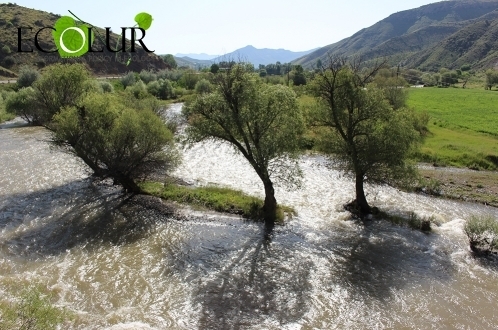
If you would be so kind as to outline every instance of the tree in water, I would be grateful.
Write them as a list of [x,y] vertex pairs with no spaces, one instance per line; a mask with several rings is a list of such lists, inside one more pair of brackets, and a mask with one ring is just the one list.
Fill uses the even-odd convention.
[[95,175],[104,178],[109,177],[122,186],[129,192],[140,194],[141,190],[136,181],[141,180],[154,173],[163,173],[177,164],[179,158],[173,143],[173,135],[159,117],[145,105],[141,108],[134,104],[126,102],[126,98],[108,94],[95,94],[88,95],[78,106],[70,106],[62,108],[60,112],[55,115],[52,123],[53,135],[52,143],[66,151],[80,158],[94,171]]
[[404,108],[395,110],[386,97],[385,93],[374,84],[369,84],[382,64],[369,69],[361,70],[360,61],[349,62],[342,58],[329,58],[329,62],[325,64],[318,72],[313,86],[319,105],[313,114],[315,125],[325,126],[327,133],[323,135],[322,148],[331,153],[345,171],[353,175],[355,179],[355,199],[350,205],[360,214],[367,214],[371,212],[371,208],[365,196],[364,187],[365,182],[396,184],[409,180],[414,177],[415,172],[413,167],[407,161],[408,154],[419,140],[420,135],[414,128],[414,115],[412,110]]
[[210,139],[227,142],[243,155],[254,169],[264,185],[265,197],[263,212],[266,225],[269,229],[273,228],[277,213],[277,202],[275,197],[274,182],[292,185],[298,184],[301,173],[297,163],[297,154],[299,146],[299,137],[304,129],[304,121],[297,103],[296,95],[290,88],[280,85],[265,85],[257,75],[249,72],[245,65],[235,64],[213,76],[214,92],[198,96],[196,100],[184,108],[184,114],[188,118],[190,126],[187,130],[189,141],[194,142]]

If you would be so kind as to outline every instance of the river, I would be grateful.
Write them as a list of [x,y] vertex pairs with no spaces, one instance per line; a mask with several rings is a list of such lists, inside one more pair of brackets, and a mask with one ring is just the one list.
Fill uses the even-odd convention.
[[[265,238],[263,225],[225,215],[181,209],[186,216],[179,217],[152,198],[123,196],[118,188],[92,179],[89,169],[78,159],[50,148],[46,141],[49,136],[46,129],[3,124],[0,132],[0,296],[12,298],[16,286],[35,283],[45,286],[56,296],[56,304],[75,313],[72,329],[349,329],[422,328],[492,329],[498,327],[498,265],[493,261],[472,257],[463,229],[466,218],[473,214],[490,214],[498,218],[497,208],[401,192],[393,188],[367,186],[367,197],[373,205],[390,212],[414,212],[421,216],[435,216],[441,224],[428,234],[380,221],[367,224],[351,220],[341,207],[354,196],[353,183],[321,156],[303,156],[300,162],[304,175],[302,188],[298,190],[275,189],[278,202],[294,207],[299,213],[284,226],[277,226],[271,239]],[[197,185],[214,184],[235,188],[262,197],[263,187],[245,160],[226,145],[207,142],[183,150],[183,164],[172,174],[186,181]],[[178,112],[182,105],[173,105],[171,112]]]

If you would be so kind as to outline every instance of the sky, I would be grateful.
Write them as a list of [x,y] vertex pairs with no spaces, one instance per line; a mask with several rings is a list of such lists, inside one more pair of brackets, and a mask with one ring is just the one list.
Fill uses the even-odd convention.
[[414,8],[439,1],[433,0],[360,0],[352,1],[316,0],[193,0],[171,1],[152,0],[126,1],[85,0],[81,1],[53,0],[10,0],[16,4],[26,7],[67,16],[69,9],[81,19],[95,26],[109,27],[118,32],[120,27],[130,27],[135,24],[134,19],[135,15],[144,11],[152,15],[153,23],[143,40],[147,47],[158,54],[195,53],[206,53],[212,55],[223,55],[248,45],[258,48],[281,48],[293,51],[303,51],[325,46],[350,36],[362,29],[370,26],[396,12]]

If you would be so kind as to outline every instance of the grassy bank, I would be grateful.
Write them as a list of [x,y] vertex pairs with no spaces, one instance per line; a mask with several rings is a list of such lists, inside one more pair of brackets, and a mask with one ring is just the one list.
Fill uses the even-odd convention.
[[[206,187],[192,187],[170,184],[166,185],[156,182],[145,182],[140,185],[145,193],[170,201],[181,203],[225,213],[237,214],[250,219],[258,220],[262,219],[262,215],[261,211],[263,204],[263,200],[246,194],[240,191],[225,188],[208,186]],[[285,214],[294,215],[295,211],[291,208],[286,206],[279,206],[277,214],[278,222],[284,222]]]
[[434,163],[438,165],[447,165],[477,169],[497,170],[498,166],[498,107],[498,92],[477,89],[437,88],[419,88],[410,90],[409,94],[408,105],[420,112],[427,112],[431,117],[428,128],[430,132],[423,144],[421,150],[414,156],[417,161]]

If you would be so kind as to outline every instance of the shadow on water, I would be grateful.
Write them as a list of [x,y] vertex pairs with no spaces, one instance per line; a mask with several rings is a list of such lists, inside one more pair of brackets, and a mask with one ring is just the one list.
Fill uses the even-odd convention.
[[[188,254],[176,263],[181,273],[186,270],[185,259],[190,259],[190,266],[195,265],[187,281],[196,287],[192,293],[193,304],[200,310],[199,327],[207,329],[221,329],[245,327],[256,324],[279,326],[305,322],[308,311],[323,309],[325,305],[334,308],[371,308],[381,312],[378,306],[387,306],[393,299],[394,292],[407,286],[414,287],[433,281],[448,282],[456,271],[448,252],[431,250],[431,244],[437,239],[436,235],[427,235],[404,228],[376,224],[368,227],[359,226],[358,230],[346,231],[336,228],[326,232],[319,241],[302,232],[295,232],[290,228],[276,229],[273,240],[267,238],[261,225],[259,232],[250,233],[244,242],[237,236],[242,234],[235,229],[228,229],[221,238],[210,240],[210,234],[203,235],[204,241],[195,240],[188,243]],[[355,305],[342,306],[344,297],[337,296],[337,288],[346,293],[348,303],[359,302]],[[330,301],[317,304],[317,296],[326,296]],[[329,311],[331,316],[338,316],[339,311]],[[205,247],[195,248],[199,244]]]
[[313,267],[311,260],[301,260],[297,262],[291,262],[294,258],[291,244],[300,238],[290,232],[280,231],[275,232],[275,241],[268,235],[261,225],[260,230],[251,237],[232,254],[228,258],[218,259],[207,270],[209,280],[199,285],[193,293],[194,304],[199,305],[201,310],[198,326],[204,329],[223,329],[236,328],[265,323],[269,319],[279,325],[299,322],[308,310],[312,287],[310,275]]
[[28,258],[57,255],[77,246],[83,246],[90,248],[98,244],[109,243],[115,245],[130,243],[146,236],[158,219],[173,214],[171,210],[155,199],[147,196],[123,194],[121,189],[108,185],[94,182],[90,179],[76,181],[50,189],[30,193],[14,195],[0,198],[0,230],[10,232],[5,237],[4,242],[0,241],[0,248],[6,249],[7,253]]

